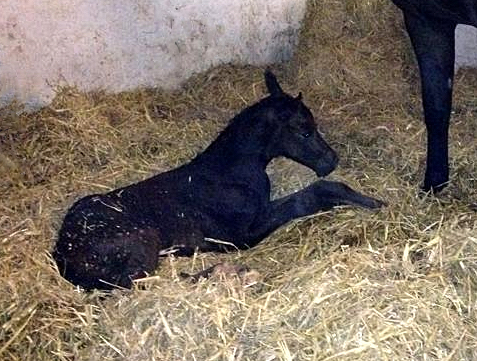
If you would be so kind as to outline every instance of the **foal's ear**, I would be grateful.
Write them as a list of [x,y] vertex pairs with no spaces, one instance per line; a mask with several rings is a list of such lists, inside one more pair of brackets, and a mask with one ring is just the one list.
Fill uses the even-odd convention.
[[278,81],[274,74],[268,69],[266,69],[264,73],[265,81],[268,90],[271,95],[274,96],[280,95],[284,93],[278,82]]
[[302,99],[302,92],[298,92],[300,93],[295,97],[295,100],[301,101]]

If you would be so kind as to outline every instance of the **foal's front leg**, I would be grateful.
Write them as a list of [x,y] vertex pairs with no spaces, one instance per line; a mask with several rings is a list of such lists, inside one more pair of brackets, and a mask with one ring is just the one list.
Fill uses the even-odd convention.
[[276,200],[270,203],[266,213],[255,224],[255,226],[251,233],[251,238],[255,239],[255,244],[282,225],[293,219],[313,214],[319,211],[327,210],[339,205],[354,205],[371,209],[379,208],[384,205],[384,202],[374,198],[366,196],[355,191],[344,183],[321,180],[307,187],[302,190],[285,197]]

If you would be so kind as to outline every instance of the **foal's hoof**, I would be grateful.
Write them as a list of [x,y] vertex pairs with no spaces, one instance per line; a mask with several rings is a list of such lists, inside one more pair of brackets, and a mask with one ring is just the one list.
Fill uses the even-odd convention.
[[384,206],[387,206],[387,203],[378,199],[370,197],[364,196],[360,203],[360,206],[370,209],[378,209]]
[[206,279],[219,277],[220,278],[227,278],[235,276],[238,277],[243,285],[248,286],[257,283],[260,276],[258,272],[250,269],[250,268],[244,265],[239,265],[227,263],[220,263],[203,270],[194,274],[190,274],[183,272],[180,273],[180,277],[187,279],[196,284],[200,279]]

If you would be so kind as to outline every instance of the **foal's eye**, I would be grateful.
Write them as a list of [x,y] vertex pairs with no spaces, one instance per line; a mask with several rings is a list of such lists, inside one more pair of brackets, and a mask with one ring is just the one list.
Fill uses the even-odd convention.
[[303,136],[301,137],[308,138],[313,134],[310,132],[305,132],[301,134]]

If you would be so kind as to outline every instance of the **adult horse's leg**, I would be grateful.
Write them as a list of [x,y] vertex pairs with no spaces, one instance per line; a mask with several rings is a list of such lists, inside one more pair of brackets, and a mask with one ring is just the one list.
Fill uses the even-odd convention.
[[449,121],[452,103],[452,89],[454,72],[455,44],[454,35],[456,24],[447,20],[424,17],[417,14],[405,12],[404,16],[407,30],[414,48],[420,71],[425,122],[427,130],[427,163],[424,183],[423,187],[425,191],[438,191],[445,187],[449,179],[448,158],[448,135]]
[[360,194],[341,182],[334,182],[321,180],[303,189],[288,196],[270,202],[267,210],[257,221],[250,231],[250,239],[257,240],[251,244],[247,242],[247,246],[252,246],[282,225],[293,219],[313,214],[319,211],[327,210],[339,205],[354,205],[372,209],[381,207],[385,204],[379,200]]

